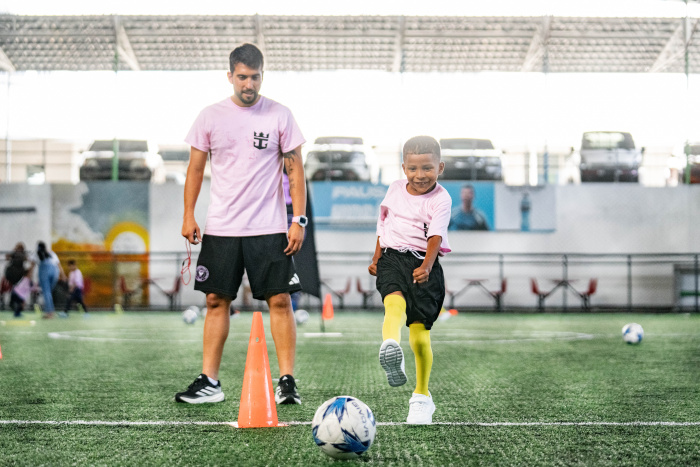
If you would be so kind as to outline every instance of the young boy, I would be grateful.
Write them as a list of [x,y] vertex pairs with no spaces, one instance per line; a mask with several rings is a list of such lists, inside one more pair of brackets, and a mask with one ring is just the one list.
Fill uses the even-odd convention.
[[33,267],[27,270],[26,269],[23,277],[12,287],[11,291],[10,306],[14,313],[14,317],[18,318],[22,317],[22,312],[26,303],[28,303],[31,297],[32,292],[37,290],[32,281],[31,278]]
[[68,274],[69,297],[66,301],[64,312],[62,316],[66,316],[73,303],[77,303],[81,305],[84,312],[87,313],[87,309],[83,300],[84,280],[81,272],[77,267],[75,260],[72,259],[68,261],[69,275]]
[[430,330],[442,307],[445,295],[444,273],[436,257],[451,251],[447,239],[447,231],[450,219],[452,201],[446,190],[436,182],[444,170],[439,143],[430,136],[418,136],[408,140],[404,145],[402,167],[407,178],[392,182],[382,203],[377,228],[378,240],[369,273],[377,276],[376,285],[386,307],[382,331],[383,342],[380,348],[379,359],[391,386],[399,386],[406,383],[404,356],[400,346],[401,330],[404,324],[409,327],[409,342],[416,361],[416,387],[409,402],[408,424],[431,424],[435,407],[428,386],[433,358],[430,340]]

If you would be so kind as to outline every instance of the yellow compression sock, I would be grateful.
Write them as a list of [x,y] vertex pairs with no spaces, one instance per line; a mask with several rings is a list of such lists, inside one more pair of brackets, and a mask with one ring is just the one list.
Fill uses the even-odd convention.
[[399,295],[389,295],[384,299],[385,312],[382,330],[382,336],[383,340],[389,339],[393,339],[399,344],[401,340],[401,332],[402,328],[406,323],[406,303],[404,298]]
[[433,360],[433,356],[430,337],[430,331],[426,329],[423,323],[414,323],[409,325],[409,340],[410,346],[415,355],[416,369],[416,388],[414,392],[423,395],[429,396],[429,391],[428,386]]

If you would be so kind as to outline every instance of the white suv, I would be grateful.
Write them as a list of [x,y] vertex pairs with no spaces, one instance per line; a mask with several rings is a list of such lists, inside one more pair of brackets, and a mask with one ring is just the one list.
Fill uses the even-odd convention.
[[317,138],[309,149],[305,159],[305,173],[308,180],[315,181],[365,181],[378,182],[378,165],[372,149],[366,146],[361,137],[345,137],[331,136]]
[[[145,140],[118,140],[118,180],[142,180],[162,183],[165,178],[163,159],[159,154],[156,146]],[[95,140],[91,145],[88,150],[82,153],[83,162],[80,168],[80,181],[105,180],[112,180],[112,168],[114,153],[114,140]]]
[[571,160],[573,166],[578,167],[580,182],[601,181],[616,181],[639,182],[639,169],[641,165],[645,148],[637,149],[630,133],[614,131],[593,131],[583,133],[581,146],[579,152],[572,149]]
[[442,161],[446,164],[444,171],[440,178],[444,180],[503,180],[502,158],[503,152],[495,148],[490,139],[462,138],[440,139]]

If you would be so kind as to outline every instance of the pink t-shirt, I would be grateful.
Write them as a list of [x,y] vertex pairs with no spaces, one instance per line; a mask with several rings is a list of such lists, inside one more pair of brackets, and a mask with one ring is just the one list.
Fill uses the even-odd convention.
[[84,280],[81,271],[78,269],[69,272],[68,281],[69,287],[72,287],[83,290],[84,288]]
[[451,198],[445,188],[438,184],[431,192],[420,196],[411,195],[406,188],[407,183],[406,179],[400,179],[390,185],[384,199],[381,204],[377,230],[380,246],[399,250],[408,248],[412,250],[426,252],[428,238],[437,235],[441,236],[440,256],[451,251],[447,237],[447,231],[450,219],[452,202]]
[[282,154],[290,151],[306,142],[290,110],[279,103],[261,96],[258,102],[250,107],[239,107],[229,98],[207,107],[200,112],[185,140],[190,145],[202,151],[209,152],[212,176],[211,189],[211,201],[208,210],[205,233],[218,236],[253,236],[287,232],[286,209],[282,185],[283,161]]

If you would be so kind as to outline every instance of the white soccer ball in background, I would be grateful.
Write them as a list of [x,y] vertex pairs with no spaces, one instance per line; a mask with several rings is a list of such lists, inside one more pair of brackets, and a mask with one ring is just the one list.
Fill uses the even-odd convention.
[[188,308],[182,313],[182,317],[183,321],[187,324],[194,324],[198,317],[198,313],[194,310],[192,308]]
[[644,335],[644,331],[641,325],[636,323],[630,323],[625,325],[622,329],[622,333],[623,339],[626,343],[631,344],[637,344],[641,342]]
[[194,310],[197,315],[197,316],[201,316],[199,307],[193,305],[188,307],[188,309]]
[[315,442],[325,454],[337,459],[351,459],[356,458],[369,449],[374,439],[376,432],[376,422],[373,414],[369,407],[358,399],[350,396],[338,396],[324,402],[317,410],[312,421],[312,433]]
[[294,313],[295,317],[296,323],[301,325],[307,322],[309,318],[309,314],[306,310],[302,309],[299,309]]

